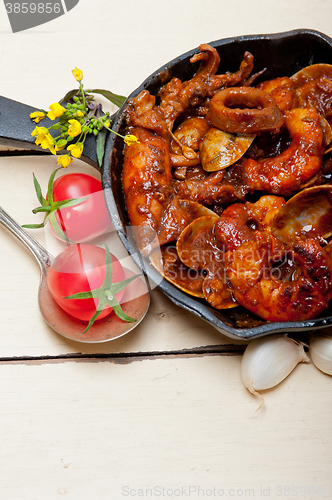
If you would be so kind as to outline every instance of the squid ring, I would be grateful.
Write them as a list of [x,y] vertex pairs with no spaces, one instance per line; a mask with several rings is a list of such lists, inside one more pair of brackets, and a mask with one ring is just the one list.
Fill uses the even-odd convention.
[[212,99],[208,116],[213,126],[230,133],[256,133],[262,131],[269,131],[278,132],[284,122],[284,117],[274,98],[262,90],[256,88],[246,87],[238,87],[236,88],[226,88],[216,93]]

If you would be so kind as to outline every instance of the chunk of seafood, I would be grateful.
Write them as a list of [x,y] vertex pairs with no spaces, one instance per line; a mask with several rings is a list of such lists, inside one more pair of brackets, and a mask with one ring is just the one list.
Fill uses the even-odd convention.
[[210,126],[206,119],[202,117],[190,117],[183,121],[172,134],[171,149],[171,159],[173,167],[192,167],[200,164],[199,146],[202,139],[208,130]]
[[203,292],[205,300],[211,305],[217,309],[226,309],[238,306],[232,294],[232,290],[228,279],[227,278],[224,263],[224,249],[216,243],[214,231],[215,225],[219,218],[217,215],[201,217],[197,219],[184,229],[179,238],[176,245],[178,255],[182,263],[191,269],[199,271],[204,269],[205,277],[203,284]]
[[298,107],[295,86],[294,82],[290,78],[286,77],[279,77],[272,80],[268,80],[260,83],[255,87],[266,92],[272,96],[275,100],[280,110],[284,113],[289,110]]
[[179,154],[182,152],[181,147],[186,146],[196,151],[200,150],[199,149],[200,143],[202,139],[210,128],[208,121],[202,117],[191,117],[184,120],[176,129],[173,133],[174,137],[177,141],[176,144],[174,140],[171,143],[172,152]]
[[[284,198],[271,195],[267,195],[261,197],[257,202],[236,203],[229,206],[224,210],[216,224],[215,229],[215,234],[218,244],[223,247],[227,251],[234,251],[246,242],[255,241],[260,235],[260,233],[265,232],[271,233],[271,226],[276,214],[278,214],[285,202]],[[272,253],[270,258],[278,256],[283,253],[283,246],[273,239],[271,242]]]
[[224,169],[238,161],[248,149],[256,136],[253,134],[231,134],[223,131],[216,128],[212,127],[207,132],[200,145],[200,159],[204,170],[211,172]]
[[226,132],[233,133],[254,134],[258,132],[267,131],[278,132],[284,123],[284,117],[275,100],[272,96],[260,89],[248,87],[237,87],[224,89],[215,94],[211,101],[208,117],[214,127],[218,128]]
[[294,242],[297,237],[306,235],[309,233],[325,239],[332,235],[332,185],[322,185],[308,188],[298,193],[288,200],[280,209],[274,217],[271,228],[272,233],[280,240],[286,243]]
[[269,258],[271,250],[271,236],[263,240],[245,243],[233,252],[226,254],[227,275],[231,282],[235,299],[243,306],[263,319],[269,321],[299,321],[314,318],[327,308],[332,295],[332,262],[327,253],[315,239],[306,238],[298,240],[288,247],[286,256],[287,260],[292,259],[297,265],[297,269],[289,279],[277,279],[275,269]]
[[294,75],[291,78],[295,86],[299,107],[314,107],[321,116],[332,116],[332,65],[320,63],[302,69]]
[[189,200],[180,200],[177,196],[173,196],[169,204],[165,209],[158,228],[157,231],[158,241],[161,246],[177,240],[181,233],[191,222],[200,217],[205,216],[217,216],[214,212],[203,205]]
[[220,56],[215,48],[207,44],[201,44],[199,47],[200,51],[191,58],[191,63],[201,62],[200,66],[198,70],[191,80],[183,82],[178,78],[174,78],[163,87],[160,92],[160,107],[165,117],[168,128],[172,131],[174,122],[189,106],[196,106],[204,100],[207,96],[211,96],[218,90],[244,82],[249,76],[253,68],[253,56],[249,52],[245,52],[243,60],[238,71],[234,73],[227,73],[220,75],[216,75],[220,61]]
[[230,203],[243,199],[248,192],[246,175],[243,167],[234,164],[226,169],[210,173],[202,177],[191,177],[188,172],[186,181],[175,181],[173,184],[178,196],[182,199],[186,199],[199,202],[205,205],[216,205]]
[[324,63],[317,63],[319,64],[310,65],[303,68],[293,75],[291,76],[291,80],[292,80],[296,88],[298,88],[310,81],[312,81],[322,77],[327,77],[332,79],[332,65]]
[[289,147],[279,155],[275,157],[260,160],[248,159],[243,162],[246,175],[248,188],[282,196],[288,196],[301,189],[306,182],[307,182],[319,172],[322,162],[322,157],[324,150],[324,136],[321,124],[321,116],[312,108],[305,109],[299,108],[295,108],[286,113],[285,118],[285,123],[292,141]]
[[135,227],[135,233],[138,245],[144,255],[148,255],[152,249],[152,244],[158,230],[166,208],[173,194],[170,158],[168,141],[163,137],[157,135],[142,127],[134,127],[131,133],[137,137],[139,142],[125,148],[122,181],[126,204],[131,225]]
[[228,309],[236,307],[240,304],[235,300],[233,293],[231,284],[226,275],[226,271],[223,266],[215,275],[210,274],[204,279],[203,286],[203,292],[205,300],[213,307],[219,310],[224,309]]

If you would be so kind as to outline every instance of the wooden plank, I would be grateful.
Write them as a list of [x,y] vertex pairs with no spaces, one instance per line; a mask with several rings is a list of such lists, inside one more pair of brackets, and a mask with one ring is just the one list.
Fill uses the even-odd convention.
[[[0,484],[1,498],[8,500],[72,499],[131,498],[149,497],[158,498],[158,488],[165,488],[165,498],[182,498],[176,490],[191,492],[190,498],[198,500],[204,495],[218,498],[224,489],[223,496],[285,498],[291,487],[302,491],[300,498],[331,498],[331,453],[332,435],[330,421],[332,399],[330,389],[331,379],[315,369],[313,365],[299,365],[286,381],[271,391],[265,391],[265,406],[255,414],[259,401],[243,387],[240,377],[240,356],[211,356],[184,358],[167,356],[161,359],[131,362],[43,362],[22,364],[14,363],[0,363],[0,437]],[[316,495],[308,494],[315,487]],[[218,495],[210,494],[214,487]]]

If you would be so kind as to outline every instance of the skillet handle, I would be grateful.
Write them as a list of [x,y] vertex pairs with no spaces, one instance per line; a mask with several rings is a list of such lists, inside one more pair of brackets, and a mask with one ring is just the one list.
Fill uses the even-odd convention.
[[5,146],[22,148],[30,150],[37,150],[41,151],[41,147],[34,145],[34,138],[30,135],[36,125],[30,118],[30,113],[37,110],[36,109],[13,100],[0,96],[0,144]]
[[[48,150],[44,150],[35,144],[35,141],[31,134],[36,125],[30,118],[30,113],[38,109],[16,101],[0,96],[0,145],[18,148],[22,148],[25,150],[35,150],[47,154],[51,154]],[[97,157],[96,142],[95,136],[89,135],[86,139],[81,160],[91,165],[95,168],[99,170]],[[53,122],[46,117],[39,125],[47,127],[51,126]],[[50,133],[54,136],[58,136],[58,131],[50,130]]]

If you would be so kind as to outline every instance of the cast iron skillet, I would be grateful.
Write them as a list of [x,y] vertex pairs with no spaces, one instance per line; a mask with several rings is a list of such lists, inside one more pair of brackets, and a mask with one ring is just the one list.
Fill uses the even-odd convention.
[[[160,275],[140,254],[132,238],[122,190],[121,177],[123,161],[123,140],[111,133],[107,140],[104,162],[101,173],[106,202],[111,218],[120,239],[135,262],[144,272],[151,282],[156,283],[163,292],[172,302],[205,320],[226,336],[239,339],[249,339],[276,332],[304,331],[323,328],[332,325],[332,306],[316,319],[296,322],[280,322],[268,323],[255,316],[241,307],[223,311],[213,309],[203,300],[194,298],[182,292],[170,283],[162,279]],[[254,72],[267,68],[261,79],[271,79],[280,76],[291,76],[303,67],[317,63],[332,63],[332,39],[319,32],[306,29],[300,29],[283,33],[241,36],[210,42],[219,52],[221,61],[218,73],[237,71],[245,51],[251,52],[254,57]],[[30,134],[35,125],[29,119],[30,112],[37,109],[0,97],[0,143],[11,146],[17,146],[41,150],[34,144]],[[189,62],[190,58],[200,50],[196,48],[164,65],[145,80],[128,98],[135,97],[145,88],[152,94],[157,95],[160,88],[173,77],[177,77],[184,81],[190,79],[197,70],[198,66]],[[97,158],[94,138],[89,138],[85,146],[83,160],[97,168]],[[125,104],[112,118],[112,128],[121,134],[125,134]]]

